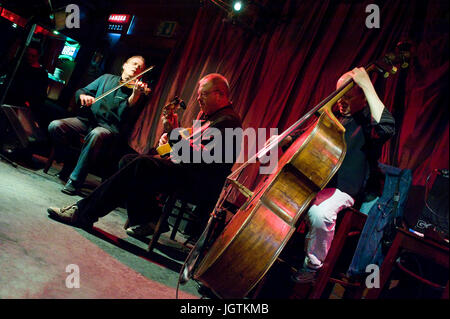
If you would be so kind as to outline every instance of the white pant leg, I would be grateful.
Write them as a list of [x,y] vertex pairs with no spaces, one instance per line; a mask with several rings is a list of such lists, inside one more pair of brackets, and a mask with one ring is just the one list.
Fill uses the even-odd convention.
[[309,228],[308,234],[306,236],[306,258],[305,256],[304,266],[313,269],[319,269],[323,264],[334,236],[337,213],[345,208],[352,206],[354,203],[354,199],[349,195],[337,189],[328,188],[322,190],[317,194],[316,198],[308,212]]

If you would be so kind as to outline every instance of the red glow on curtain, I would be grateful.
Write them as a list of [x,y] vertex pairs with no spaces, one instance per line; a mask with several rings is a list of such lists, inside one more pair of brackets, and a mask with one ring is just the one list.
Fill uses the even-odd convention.
[[[185,42],[172,52],[149,104],[137,123],[130,142],[137,151],[144,153],[156,144],[162,132],[160,117],[161,107],[175,96],[180,96],[188,106],[182,115],[181,123],[185,127],[191,126],[199,109],[196,99],[197,81],[207,73],[218,72],[227,77],[230,83],[233,104],[243,121],[244,128],[278,128],[281,133],[333,91],[337,80],[343,73],[357,66],[365,66],[393,49],[399,41],[410,40],[414,45],[414,52],[409,67],[386,79],[379,76],[373,76],[375,87],[386,106],[393,114],[397,123],[397,134],[384,147],[381,162],[402,168],[413,169],[413,184],[424,184],[427,174],[436,168],[448,168],[449,123],[448,108],[448,3],[444,1],[385,1],[380,5],[381,25],[379,29],[368,29],[365,25],[367,14],[364,8],[373,1],[292,1],[284,1],[282,13],[285,19],[260,36],[253,35],[241,28],[223,22],[223,12],[207,6],[200,9],[195,22]],[[249,171],[247,175],[248,184],[255,180],[256,171]]]

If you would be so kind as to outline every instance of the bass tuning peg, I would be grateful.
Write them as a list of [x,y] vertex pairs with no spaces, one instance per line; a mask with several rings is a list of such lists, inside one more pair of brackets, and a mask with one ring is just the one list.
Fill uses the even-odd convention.
[[385,60],[385,62],[391,66],[391,68],[389,72],[392,74],[396,74],[398,70],[398,69],[392,62],[393,59],[387,56],[386,56],[384,60]]
[[404,54],[400,55],[402,56],[402,61],[401,68],[406,68],[410,65],[409,64],[405,59],[405,58]]

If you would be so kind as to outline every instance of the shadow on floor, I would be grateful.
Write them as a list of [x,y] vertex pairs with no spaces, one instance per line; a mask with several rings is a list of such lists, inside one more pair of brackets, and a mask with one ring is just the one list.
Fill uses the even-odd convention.
[[[179,273],[183,263],[187,256],[188,252],[187,248],[166,246],[158,244],[156,249],[170,257],[168,258],[155,252],[150,252],[136,244],[124,239],[118,237],[104,230],[94,226],[92,229],[83,229],[83,230],[99,239],[100,239],[115,246],[139,257],[162,266],[175,272]],[[146,237],[132,237],[142,243],[148,245],[151,239]],[[56,219],[49,215],[49,218],[56,221],[73,227],[73,225],[68,224]]]

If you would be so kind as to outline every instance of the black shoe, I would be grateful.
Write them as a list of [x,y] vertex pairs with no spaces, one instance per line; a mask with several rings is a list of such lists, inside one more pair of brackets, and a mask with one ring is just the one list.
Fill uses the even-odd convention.
[[73,165],[65,163],[64,164],[62,168],[59,173],[56,174],[57,177],[61,180],[65,182],[67,182],[69,179],[70,175],[74,168],[74,165]]
[[303,284],[310,283],[314,283],[316,279],[317,271],[309,268],[307,267],[301,267],[296,273],[291,276],[291,280],[297,283]]
[[155,229],[155,225],[151,223],[147,223],[149,224],[146,224],[131,226],[126,229],[126,233],[131,236],[144,237],[151,235],[153,235]]
[[75,186],[72,180],[70,179],[69,179],[61,191],[66,194],[71,195],[77,195],[79,192],[79,188]]
[[[131,236],[145,237],[151,235],[153,235],[156,228],[156,225],[153,223],[149,223],[145,224],[137,225],[126,228],[126,233]],[[170,229],[167,223],[164,223],[161,227],[161,234],[169,231]]]
[[63,172],[64,171],[60,171],[60,172],[56,174],[56,178],[57,177],[61,180],[65,182],[67,182],[69,178],[70,174],[69,172],[68,174]]

